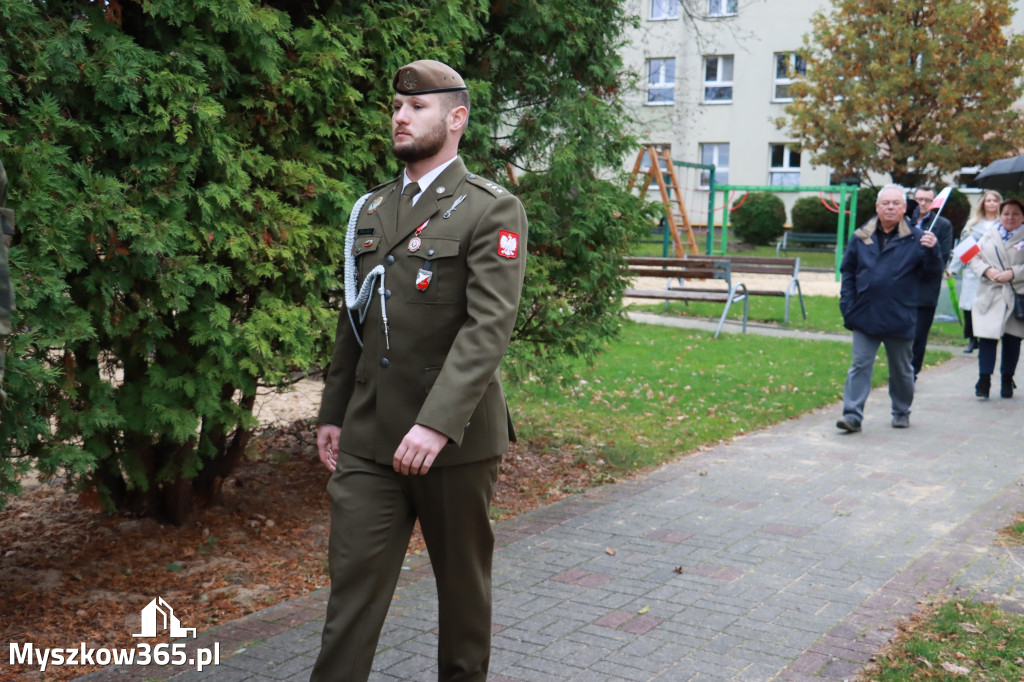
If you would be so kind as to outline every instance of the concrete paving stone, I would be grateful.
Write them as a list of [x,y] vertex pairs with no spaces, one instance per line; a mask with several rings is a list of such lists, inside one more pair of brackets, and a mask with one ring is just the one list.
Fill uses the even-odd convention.
[[270,665],[260,671],[263,676],[276,680],[285,680],[311,667],[309,659],[302,657],[296,657],[284,662]]
[[412,679],[418,676],[423,677],[425,672],[436,672],[436,651],[429,654],[417,654],[411,655],[407,652],[403,652],[403,656],[386,667],[374,665],[374,669],[398,679]]
[[651,671],[637,667],[635,661],[630,661],[623,664],[606,659],[597,662],[592,666],[592,670],[614,676],[623,680],[629,680],[635,682],[643,682],[650,679],[653,673],[658,673],[663,672],[664,668],[657,671]]
[[529,639],[523,639],[524,632],[513,628],[509,628],[492,637],[492,648],[502,648],[523,655],[533,655],[549,643],[547,639],[543,641],[533,641],[537,637],[532,637]]

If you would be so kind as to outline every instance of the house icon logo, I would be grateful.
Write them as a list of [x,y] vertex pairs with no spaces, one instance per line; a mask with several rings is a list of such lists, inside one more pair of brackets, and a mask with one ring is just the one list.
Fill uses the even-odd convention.
[[172,607],[161,597],[157,597],[141,610],[142,633],[133,634],[132,637],[156,637],[158,632],[167,631],[172,638],[192,636],[196,637],[196,628],[182,628],[178,618],[174,615]]

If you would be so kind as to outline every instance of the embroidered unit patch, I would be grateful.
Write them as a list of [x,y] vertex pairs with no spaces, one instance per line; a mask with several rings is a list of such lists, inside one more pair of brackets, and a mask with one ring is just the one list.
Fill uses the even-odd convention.
[[499,237],[498,254],[506,258],[513,259],[517,257],[519,244],[518,235],[514,232],[503,230],[499,230]]

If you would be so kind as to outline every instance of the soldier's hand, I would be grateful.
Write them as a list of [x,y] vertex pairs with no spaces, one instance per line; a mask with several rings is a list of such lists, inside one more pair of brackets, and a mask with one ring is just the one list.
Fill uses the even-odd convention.
[[317,442],[318,452],[320,459],[328,470],[332,472],[336,470],[338,454],[338,446],[340,438],[341,428],[337,426],[328,424],[323,424],[318,428],[317,435]]
[[433,462],[449,439],[446,435],[428,427],[416,424],[410,430],[403,439],[396,451],[393,460],[393,469],[403,475],[425,475],[429,470]]

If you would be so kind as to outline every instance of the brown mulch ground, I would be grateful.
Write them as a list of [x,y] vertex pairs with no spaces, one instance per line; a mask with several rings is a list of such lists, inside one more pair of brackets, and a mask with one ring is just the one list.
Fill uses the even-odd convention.
[[[189,524],[178,528],[147,519],[105,515],[56,483],[41,485],[12,500],[0,516],[0,642],[33,643],[37,648],[90,646],[111,648],[135,646],[132,634],[139,631],[140,610],[158,595],[171,605],[183,625],[201,631],[325,586],[329,502],[324,491],[328,475],[316,456],[314,434],[302,421],[264,432],[256,442],[254,455],[226,482],[224,505],[195,512]],[[504,520],[593,485],[594,470],[575,462],[571,452],[515,447],[504,457],[493,506]],[[0,666],[0,680],[66,680],[86,674],[97,667],[56,667],[43,674],[26,666],[10,667],[6,656]],[[423,544],[416,533],[409,550],[420,551]]]

